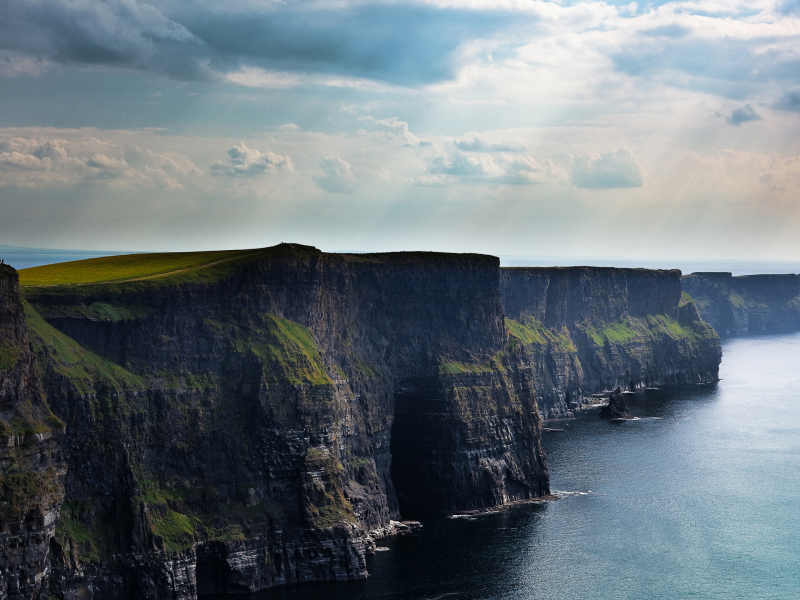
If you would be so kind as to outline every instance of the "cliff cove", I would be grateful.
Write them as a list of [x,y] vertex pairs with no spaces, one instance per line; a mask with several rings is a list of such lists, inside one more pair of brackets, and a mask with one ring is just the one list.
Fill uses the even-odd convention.
[[308,246],[286,244],[259,250],[108,257],[21,271],[0,265],[3,337],[0,370],[4,453],[1,588],[8,598],[73,597],[195,598],[199,595],[248,593],[298,583],[361,580],[368,574],[366,557],[397,530],[400,519],[433,517],[480,510],[546,497],[551,491],[541,432],[543,419],[570,418],[594,396],[616,387],[629,391],[667,384],[716,382],[721,358],[720,340],[681,288],[681,272],[581,267],[558,269],[501,269],[495,256],[433,253],[327,254]]

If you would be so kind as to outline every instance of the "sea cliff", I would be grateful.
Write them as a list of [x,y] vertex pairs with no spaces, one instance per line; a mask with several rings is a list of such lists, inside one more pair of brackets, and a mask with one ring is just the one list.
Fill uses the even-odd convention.
[[562,268],[501,268],[500,286],[508,327],[524,344],[530,361],[541,414],[544,419],[566,418],[592,395],[619,387],[629,391],[668,384],[717,382],[721,353],[720,341],[713,329],[701,319],[691,298],[681,295],[681,271],[585,267]]
[[681,286],[694,300],[703,319],[712,325],[720,336],[731,336],[772,331],[800,331],[800,275],[786,274],[751,275],[734,277],[730,272],[698,272],[682,277]]
[[720,356],[719,339],[680,289],[680,272],[608,269],[500,269],[497,257],[430,253],[326,254],[312,247],[284,244],[259,250],[110,257],[25,270],[19,282],[13,268],[0,270],[0,425],[8,444],[3,452],[0,559],[0,598],[130,598],[192,600],[207,593],[245,594],[295,582],[355,580],[367,577],[365,557],[381,538],[396,533],[400,519],[478,510],[543,497],[550,492],[545,456],[541,447],[541,414],[551,418],[567,416],[591,394],[609,389],[716,380]]
[[[271,249],[231,255],[205,264],[117,281],[25,287],[27,323],[43,390],[54,413],[68,424],[59,444],[67,467],[60,524],[51,537],[51,592],[60,597],[194,598],[200,593],[247,593],[292,582],[349,580],[367,577],[364,555],[404,517],[485,508],[546,495],[549,488],[532,376],[522,345],[506,332],[499,290],[499,263],[493,256],[412,253],[373,255],[330,255],[299,245],[282,245]],[[115,278],[113,268],[100,278]]]
[[62,455],[61,440],[65,425],[49,409],[41,386],[36,362],[32,350],[20,295],[17,272],[7,265],[0,265],[0,598],[18,599],[38,597],[46,592],[50,573],[50,541],[54,535],[64,494],[64,477],[67,467]]

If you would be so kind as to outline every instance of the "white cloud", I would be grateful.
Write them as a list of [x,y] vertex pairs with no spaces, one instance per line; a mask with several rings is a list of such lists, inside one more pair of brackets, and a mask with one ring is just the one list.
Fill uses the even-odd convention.
[[212,171],[232,176],[253,176],[265,173],[273,173],[279,170],[290,172],[294,170],[291,157],[279,155],[269,151],[263,153],[257,150],[249,148],[242,142],[228,150],[228,162],[216,161],[211,167]]
[[477,136],[475,136],[470,139],[458,140],[453,143],[459,150],[471,152],[524,152],[526,149],[524,145],[512,143],[490,143]]
[[318,73],[304,73],[270,70],[259,67],[241,67],[238,71],[219,74],[227,81],[247,87],[271,89],[286,89],[295,88],[302,85],[308,85],[338,88],[346,88],[370,91],[385,91],[392,89],[384,84],[364,78]]
[[121,145],[89,137],[73,140],[43,137],[13,137],[0,141],[0,186],[39,187],[49,187],[105,180],[118,180],[146,187],[180,188],[193,177],[202,176],[202,172],[188,159],[174,153],[161,153],[131,145]]
[[326,157],[326,156],[319,165],[322,170],[322,174],[314,177],[316,184],[323,190],[333,193],[352,193],[355,189],[355,180],[349,163],[337,156]]
[[571,180],[575,187],[597,189],[605,189],[639,187],[644,185],[647,175],[634,154],[629,148],[624,147],[619,149],[598,153],[583,151],[574,156]]
[[358,117],[359,121],[370,125],[389,136],[399,138],[405,141],[406,145],[412,146],[416,146],[420,145],[420,141],[409,129],[408,123],[404,121],[400,121],[397,117],[393,117],[385,119],[378,119],[372,116]]
[[[447,144],[431,158],[425,173],[412,179],[414,184],[421,185],[443,185],[459,183],[470,183],[474,184],[491,183],[517,185],[553,183],[566,178],[565,172],[548,159],[543,166],[531,156],[495,151],[478,152],[474,151],[463,152],[459,149],[453,149]],[[452,143],[453,147],[459,148],[458,143]]]

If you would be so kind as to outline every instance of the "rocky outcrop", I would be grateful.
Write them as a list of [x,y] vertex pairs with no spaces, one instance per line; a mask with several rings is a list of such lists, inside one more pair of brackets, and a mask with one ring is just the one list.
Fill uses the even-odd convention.
[[691,299],[681,297],[680,271],[578,267],[563,268],[501,268],[500,286],[509,330],[524,344],[530,360],[542,418],[553,419],[572,416],[572,410],[582,406],[589,395],[619,387],[629,391],[667,384],[712,382],[717,380],[721,354],[719,338],[700,317]]
[[82,597],[102,589],[102,597],[194,599],[198,592],[247,593],[288,583],[356,579],[367,576],[364,556],[400,517],[487,507],[549,493],[532,372],[522,345],[505,330],[496,257],[409,253],[374,255],[328,255],[309,247],[282,245],[192,271],[124,283],[26,288],[27,321],[50,408],[69,425],[59,444],[67,462],[66,496],[52,547],[52,591],[61,598]]
[[601,408],[599,412],[599,417],[603,419],[612,420],[627,420],[633,418],[624,402],[623,393],[619,385],[613,392],[609,393],[608,403]]
[[63,478],[66,471],[59,444],[64,424],[52,414],[44,398],[31,348],[19,292],[17,273],[8,265],[0,265],[0,599],[25,599],[39,596],[46,590],[49,572],[49,552],[64,495]]
[[684,276],[681,280],[682,287],[694,300],[703,319],[713,326],[720,336],[732,336],[773,331],[800,331],[800,275],[754,275],[733,277],[730,272],[699,272]]

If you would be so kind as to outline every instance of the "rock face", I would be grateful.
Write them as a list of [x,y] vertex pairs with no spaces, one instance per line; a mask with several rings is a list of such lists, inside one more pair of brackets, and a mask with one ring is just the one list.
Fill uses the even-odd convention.
[[17,273],[8,265],[0,265],[0,599],[20,599],[37,597],[46,590],[49,572],[49,552],[64,495],[63,481],[65,469],[59,441],[64,425],[49,409],[42,392],[29,339],[20,297]]
[[563,268],[501,268],[500,286],[509,330],[524,343],[530,361],[541,414],[544,419],[566,418],[591,394],[620,387],[625,391],[668,384],[713,382],[717,380],[721,354],[719,338],[710,326],[702,320],[690,298],[682,298],[680,271],[578,267]]
[[[68,465],[61,517],[52,545],[50,591],[58,597],[189,599],[206,592],[247,593],[292,582],[358,579],[367,576],[364,556],[380,537],[391,534],[399,517],[487,507],[550,493],[532,373],[524,345],[506,331],[499,289],[499,262],[495,257],[417,253],[370,255],[329,255],[304,246],[282,245],[183,273],[115,284],[77,285],[25,289],[27,325],[50,407],[68,426],[57,444]],[[37,596],[31,587],[23,597]]]
[[[0,266],[0,424],[4,441],[0,477],[0,598],[119,598],[191,600],[202,594],[245,594],[295,582],[354,580],[367,577],[365,558],[380,538],[409,529],[398,519],[481,509],[549,494],[549,479],[540,442],[540,410],[549,417],[568,416],[588,392],[717,379],[720,341],[689,301],[681,300],[679,272],[602,269],[500,269],[497,257],[422,253],[333,255],[300,245],[283,245],[274,248],[214,254],[201,264],[112,283],[84,284],[63,279],[52,286],[19,288],[14,270]],[[103,282],[115,278],[107,266],[116,259],[100,259],[80,269],[98,269]],[[176,258],[146,255],[151,264]]]
[[703,319],[711,324],[720,336],[732,336],[771,331],[800,331],[800,275],[755,275],[734,277],[729,272],[702,272],[683,276],[681,282],[682,288],[693,298]]
[[602,407],[599,413],[599,417],[603,419],[614,420],[625,420],[633,418],[624,402],[621,387],[618,386],[614,391],[609,394],[609,403]]

